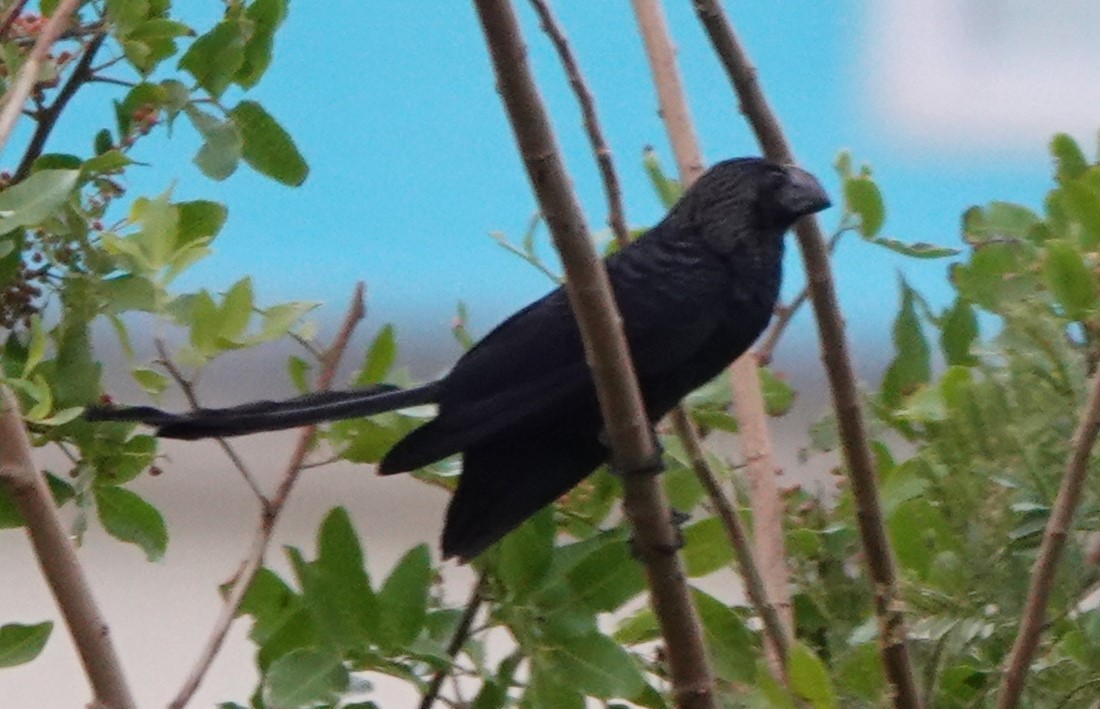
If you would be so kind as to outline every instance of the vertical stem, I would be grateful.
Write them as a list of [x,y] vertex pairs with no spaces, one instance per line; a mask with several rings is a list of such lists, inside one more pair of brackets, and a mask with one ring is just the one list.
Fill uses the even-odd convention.
[[[871,581],[879,633],[880,651],[887,679],[892,688],[894,707],[909,709],[921,706],[906,643],[907,633],[898,595],[896,572],[883,521],[875,469],[864,426],[860,402],[828,259],[826,243],[816,219],[804,217],[796,226],[818,329],[821,354],[829,382],[847,471],[850,478],[865,561]],[[778,120],[763,95],[756,73],[717,0],[693,0],[696,12],[725,68],[740,103],[740,109],[749,121],[765,155],[776,162],[793,163],[793,155]]]
[[0,481],[8,490],[23,519],[39,565],[68,628],[97,701],[110,709],[134,709],[136,705],[132,698],[106,622],[93,597],[90,586],[71,542],[61,523],[44,478],[34,466],[28,436],[19,413],[18,404],[7,387],[1,387],[2,408],[0,415]]
[[620,318],[612,296],[605,267],[594,252],[580,208],[572,192],[546,112],[529,67],[519,25],[508,0],[474,0],[494,69],[500,93],[532,186],[568,276],[565,286],[584,344],[586,358],[594,380],[614,464],[624,477],[624,509],[633,526],[635,547],[645,565],[652,606],[666,643],[674,702],[685,709],[715,708],[714,686],[698,620],[693,607],[682,564],[677,554],[678,534],[654,471],[660,460],[633,371]]
[[[767,591],[767,605],[780,609],[784,631],[790,633],[791,626],[782,524],[782,512],[774,478],[775,464],[765,414],[756,361],[750,353],[745,353],[730,366],[733,404],[740,427],[740,443],[747,464],[747,476],[750,482],[750,503],[754,513],[754,549],[756,561],[768,560],[762,570]],[[645,47],[658,97],[659,108],[677,164],[681,182],[687,189],[703,171],[703,162],[676,63],[675,54],[659,0],[631,0]],[[765,648],[773,674],[778,678],[785,676],[785,643],[777,643],[770,634],[765,634]],[[742,564],[755,565],[752,560],[743,560]]]

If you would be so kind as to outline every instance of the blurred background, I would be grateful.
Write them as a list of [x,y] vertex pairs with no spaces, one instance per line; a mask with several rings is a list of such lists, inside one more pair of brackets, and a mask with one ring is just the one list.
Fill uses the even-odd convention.
[[[384,322],[396,325],[401,359],[420,377],[435,376],[461,353],[450,331],[458,302],[466,303],[474,337],[552,286],[546,277],[499,247],[488,232],[519,240],[535,208],[494,87],[476,19],[469,3],[333,3],[291,6],[270,73],[255,95],[290,132],[312,168],[304,186],[290,190],[244,169],[221,184],[205,179],[189,161],[200,142],[187,124],[143,141],[134,157],[153,164],[130,172],[129,193],[214,199],[228,205],[230,217],[209,258],[189,273],[179,287],[221,290],[250,273],[259,303],[289,300],[321,301],[315,316],[323,333],[333,332],[356,281],[367,282],[369,315],[357,348]],[[842,148],[872,166],[887,203],[886,236],[956,246],[963,209],[1001,199],[1040,208],[1049,180],[1048,138],[1064,130],[1091,150],[1100,121],[1099,4],[1086,0],[945,0],[806,3],[784,0],[728,8],[801,162],[836,193],[832,162]],[[82,552],[142,706],[164,706],[195,659],[218,612],[217,584],[229,578],[247,547],[256,520],[252,499],[213,443],[166,446],[165,475],[144,480],[137,489],[165,512],[171,539],[164,562],[150,566],[136,548],[119,544],[93,529]],[[629,223],[645,227],[661,218],[662,209],[641,166],[642,149],[650,144],[672,169],[643,52],[628,3],[562,1],[555,8],[590,85],[622,180]],[[324,510],[347,505],[367,545],[372,574],[382,575],[405,548],[438,535],[445,496],[408,480],[375,478],[367,467],[340,466],[307,473],[290,506],[277,541],[309,548]],[[889,337],[899,270],[938,307],[946,302],[946,261],[906,261],[852,236],[835,254],[836,280],[861,374],[871,380],[891,354]],[[758,151],[688,2],[666,7],[692,110],[708,162]],[[604,229],[606,207],[575,104],[551,49],[524,3],[519,3],[533,63],[592,230]],[[77,707],[89,697],[74,653],[60,625],[37,662],[0,673],[0,705],[7,707]],[[806,426],[825,406],[812,323],[803,311],[777,353],[776,367],[800,389],[801,401],[778,428],[781,463],[793,471]],[[277,346],[214,364],[199,392],[208,406],[291,392],[283,361],[290,348]],[[56,614],[22,533],[0,533],[0,594],[7,598],[5,622],[36,622]],[[255,681],[243,624],[235,632],[192,706],[244,699]],[[277,481],[294,436],[271,435],[242,440],[241,451],[267,482]],[[118,400],[145,400],[125,372],[109,332],[98,347],[112,373]],[[110,123],[109,104],[89,90],[67,119],[79,128]],[[92,136],[62,126],[49,149],[88,145]],[[789,250],[785,294],[803,286],[796,249]],[[195,6],[196,24],[221,15],[219,5]],[[827,231],[836,225],[835,209],[821,216]],[[64,461],[42,459],[42,466],[63,469]],[[542,255],[554,261],[542,232]],[[460,573],[454,598],[465,593]],[[143,351],[150,358],[153,328]]]

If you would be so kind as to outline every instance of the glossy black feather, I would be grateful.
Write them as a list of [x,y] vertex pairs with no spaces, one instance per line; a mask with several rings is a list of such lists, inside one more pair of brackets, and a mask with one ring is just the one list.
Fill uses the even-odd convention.
[[[563,289],[559,288],[514,314],[467,352],[443,379],[405,392],[391,388],[304,396],[287,402],[259,402],[238,407],[176,415],[149,408],[90,410],[90,419],[140,420],[158,427],[161,436],[188,438],[235,435],[368,414],[430,402],[438,404],[438,416],[397,443],[378,466],[382,475],[413,470],[456,453],[463,455],[463,472],[448,512],[443,538],[443,555],[471,558],[580,481],[608,457],[600,439],[601,421],[593,382],[585,362],[580,336]],[[722,162],[703,175],[660,224],[606,262],[649,418],[655,422],[686,394],[712,378],[749,347],[769,322],[780,285],[784,233],[798,218],[829,206],[827,197],[815,179],[803,170],[747,158]]]

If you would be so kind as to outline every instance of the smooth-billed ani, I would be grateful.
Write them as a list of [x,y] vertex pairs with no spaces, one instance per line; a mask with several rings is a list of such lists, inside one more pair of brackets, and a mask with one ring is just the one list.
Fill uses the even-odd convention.
[[[239,435],[375,414],[414,405],[437,403],[438,416],[399,441],[379,464],[381,475],[410,471],[461,452],[464,468],[447,513],[442,543],[444,557],[472,558],[572,487],[608,459],[593,381],[586,365],[578,329],[562,287],[513,314],[465,354],[444,378],[409,390],[383,386],[359,390],[318,393],[278,402],[262,401],[224,409],[202,409],[177,415],[149,407],[91,407],[85,415],[91,420],[135,420],[157,427],[160,437],[188,439]],[[662,221],[629,246],[605,260],[649,418],[654,423],[688,393],[709,380],[752,345],[770,319],[779,291],[784,232],[800,217],[829,207],[830,201],[816,178],[803,170],[751,157],[721,161],[698,179]]]

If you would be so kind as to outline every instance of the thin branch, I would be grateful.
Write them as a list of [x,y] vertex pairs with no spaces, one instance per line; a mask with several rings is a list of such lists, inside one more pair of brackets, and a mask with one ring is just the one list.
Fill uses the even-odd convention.
[[624,479],[624,510],[633,527],[636,548],[645,566],[654,612],[666,642],[674,701],[686,709],[715,706],[714,685],[698,619],[695,613],[677,549],[680,541],[656,475],[660,459],[637,385],[619,315],[610,291],[606,269],[593,250],[583,215],[572,192],[546,112],[529,67],[518,22],[508,0],[474,0],[492,61],[497,82],[528,176],[567,273],[565,289],[578,324],[597,394],[614,465]]
[[1070,452],[1056,499],[1045,527],[1042,541],[1032,569],[1027,599],[1016,638],[1003,672],[998,692],[997,709],[1011,709],[1017,706],[1028,675],[1028,671],[1044,627],[1046,609],[1060,557],[1070,532],[1074,514],[1080,502],[1092,449],[1100,429],[1100,375],[1095,375],[1091,383],[1087,401],[1072,439]]
[[13,23],[21,13],[28,0],[16,0],[5,10],[0,22],[0,41],[5,40],[10,29]]
[[[770,364],[779,341],[795,315],[808,299],[810,286],[806,285],[788,304],[776,308],[775,318],[767,332],[761,339],[755,350],[755,355],[760,366],[766,366]],[[828,244],[828,250],[831,255],[834,251],[847,228],[836,231],[830,238]]]
[[6,145],[16,122],[22,113],[23,106],[37,82],[41,65],[45,59],[51,46],[65,29],[73,12],[78,8],[83,0],[61,0],[50,19],[43,28],[14,81],[0,100],[0,154]]
[[[782,524],[782,510],[774,474],[776,466],[764,407],[757,362],[748,352],[730,365],[731,393],[736,416],[741,425],[740,443],[747,465],[746,476],[750,483],[750,502],[753,512],[755,556],[764,563],[764,582],[770,604],[781,609],[784,630],[789,634],[793,625],[790,609],[788,581]],[[701,151],[692,126],[672,44],[659,0],[633,0],[633,6],[646,50],[658,96],[660,111],[676,160],[681,181],[685,188],[690,187],[702,170]],[[765,652],[774,676],[781,680],[786,674],[784,645],[773,643],[766,635]]]
[[128,688],[107,624],[95,602],[88,582],[72,544],[62,525],[44,478],[34,466],[28,436],[19,412],[18,403],[6,386],[0,388],[2,407],[0,414],[0,483],[6,488],[24,520],[27,533],[34,548],[36,559],[55,599],[77,649],[97,702],[111,709],[132,709],[136,706]]
[[[166,370],[171,378],[183,393],[191,409],[196,410],[201,408],[193,383],[187,379],[175,364],[167,350],[164,341],[158,338],[154,341],[158,354],[158,361]],[[218,444],[242,477],[262,506],[265,510],[270,504],[252,473],[234,448],[223,438],[215,438]]]
[[37,126],[20,163],[13,177],[13,181],[18,182],[26,178],[30,173],[33,163],[43,152],[46,142],[64,109],[80,87],[92,78],[91,64],[108,35],[105,31],[94,36],[87,44],[80,59],[73,69],[65,83],[48,108],[40,112],[37,118]]
[[608,208],[608,223],[620,247],[624,247],[630,243],[630,236],[621,200],[621,189],[613,163],[611,153],[600,127],[592,94],[588,89],[562,29],[555,19],[546,0],[530,0],[540,19],[541,25],[555,47],[581,110],[584,127],[589,139],[601,176]]
[[[774,603],[769,601],[765,583],[755,559],[749,539],[733,506],[722,491],[708,462],[696,429],[683,407],[673,410],[672,420],[684,445],[693,469],[720,518],[736,556],[749,600],[763,621],[765,634],[777,649],[781,658],[787,658],[789,650],[788,637],[779,610]],[[785,660],[779,666],[785,669]]]
[[[865,560],[872,582],[881,653],[887,679],[892,688],[894,707],[912,709],[921,705],[906,644],[907,632],[898,593],[894,561],[885,531],[873,460],[870,451],[841,316],[829,266],[825,240],[816,219],[811,216],[801,219],[796,227],[818,327],[821,353],[828,378],[847,470],[850,477]],[[717,0],[694,0],[695,9],[726,71],[740,102],[740,109],[749,121],[765,155],[776,162],[793,163],[793,155],[780,126],[758,84],[756,73]]]
[[441,669],[435,673],[419,705],[419,709],[430,709],[438,698],[443,683],[451,673],[453,662],[471,635],[473,622],[484,601],[487,584],[487,577],[483,574],[478,579],[465,606],[455,631],[447,648],[447,654],[451,661],[447,668]]
[[686,190],[704,171],[703,161],[676,65],[675,52],[659,0],[632,0],[632,5],[644,44],[658,97],[659,111],[672,146],[682,184]]
[[[242,562],[227,593],[219,616],[204,648],[180,690],[169,705],[169,709],[183,709],[197,690],[224,642],[241,602],[262,564],[265,553],[285,504],[301,471],[313,441],[317,426],[310,425],[302,428],[295,448],[288,462],[277,490],[263,511],[248,554]],[[322,391],[329,389],[337,366],[357,325],[365,316],[363,283],[358,283],[341,327],[324,356],[315,389]]]

